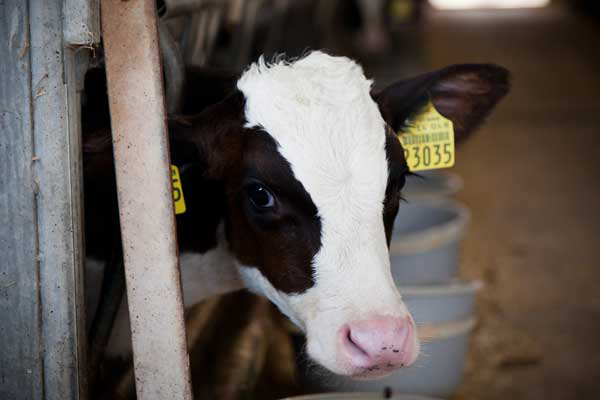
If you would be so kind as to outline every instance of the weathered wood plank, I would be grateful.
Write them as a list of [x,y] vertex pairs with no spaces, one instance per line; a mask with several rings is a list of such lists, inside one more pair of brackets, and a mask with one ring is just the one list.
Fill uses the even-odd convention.
[[76,59],[74,48],[63,49],[63,0],[0,0],[0,312],[0,399],[77,399],[85,397],[82,338],[85,334],[83,314],[80,308],[82,296],[81,274],[82,268],[80,183],[81,179],[79,132],[79,98],[77,94]]
[[[101,12],[107,76],[121,231],[134,356],[137,398],[141,400],[161,399],[165,398],[187,400],[192,398],[183,313],[183,305],[178,261],[174,211],[169,163],[168,140],[162,83],[162,73],[159,56],[156,9],[154,0],[129,1],[107,0],[102,2]],[[145,196],[138,195],[142,189]]]
[[99,0],[64,0],[64,6],[63,10],[64,18],[63,29],[65,42],[71,45],[92,45],[100,42],[100,31]]
[[85,370],[79,342],[85,335],[85,321],[78,307],[83,289],[79,277],[82,270],[82,262],[80,232],[81,221],[79,184],[81,180],[80,165],[79,149],[77,124],[69,124],[69,101],[70,85],[76,85],[75,81],[69,81],[71,67],[65,65],[75,61],[65,50],[63,43],[63,0],[30,1],[31,71],[33,129],[36,161],[33,172],[38,185],[37,206],[39,265],[41,312],[41,327],[44,349],[43,356],[44,398],[48,400],[77,399],[83,397]]
[[42,345],[40,335],[40,313],[36,223],[35,185],[32,174],[33,142],[31,112],[31,102],[29,17],[27,3],[19,0],[0,1],[0,399],[38,399],[43,397]]

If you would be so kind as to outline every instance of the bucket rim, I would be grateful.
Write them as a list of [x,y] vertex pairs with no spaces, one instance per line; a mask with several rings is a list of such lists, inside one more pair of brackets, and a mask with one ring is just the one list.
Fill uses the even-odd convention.
[[[331,392],[329,393],[313,394],[283,398],[282,400],[358,400],[375,400],[384,399],[382,393],[372,392]],[[391,400],[441,400],[440,398],[427,396],[398,394],[388,398]]]
[[458,201],[447,199],[437,199],[439,200],[417,203],[412,203],[418,206],[429,208],[447,209],[457,215],[449,221],[417,232],[392,237],[389,250],[390,256],[394,256],[421,253],[426,252],[437,247],[440,247],[452,241],[457,241],[462,238],[471,219],[471,214],[468,208]]
[[456,294],[465,294],[476,293],[482,289],[485,286],[483,281],[477,279],[468,281],[456,280],[451,281],[445,284],[410,286],[404,286],[398,285],[398,289],[403,297],[406,296],[418,296],[418,297],[434,295],[443,295],[447,294],[451,295]]

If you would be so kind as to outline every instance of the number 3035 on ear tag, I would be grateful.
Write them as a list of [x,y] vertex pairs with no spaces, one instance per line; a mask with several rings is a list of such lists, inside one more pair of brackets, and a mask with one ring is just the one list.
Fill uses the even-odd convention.
[[398,137],[403,147],[406,160],[410,171],[419,171],[452,167],[455,161],[455,156],[454,133],[452,121],[441,115],[435,108],[430,101],[424,108],[422,112],[414,118],[408,121],[408,127],[403,131],[398,133]]

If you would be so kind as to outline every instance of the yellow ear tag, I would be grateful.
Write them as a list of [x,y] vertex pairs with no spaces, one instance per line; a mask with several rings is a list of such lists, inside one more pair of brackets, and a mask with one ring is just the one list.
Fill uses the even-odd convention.
[[179,171],[178,167],[171,165],[171,173],[172,179],[173,195],[175,207],[175,213],[180,214],[185,213],[186,209],[182,188]]
[[455,161],[455,156],[454,133],[452,121],[439,114],[431,102],[429,102],[421,113],[409,121],[406,131],[396,133],[404,149],[404,154],[410,171],[419,171],[452,167]]

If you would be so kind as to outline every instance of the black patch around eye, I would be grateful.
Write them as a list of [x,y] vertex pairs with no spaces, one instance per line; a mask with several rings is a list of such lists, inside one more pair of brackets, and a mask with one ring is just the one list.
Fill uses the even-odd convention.
[[[296,179],[289,163],[279,152],[277,143],[266,131],[253,128],[252,134],[245,135],[243,163],[230,189],[233,201],[227,211],[229,220],[226,226],[229,245],[236,258],[242,265],[258,269],[275,288],[284,293],[303,293],[315,284],[314,278],[313,259],[321,247],[321,224],[316,205],[300,181]],[[273,208],[260,209],[270,203],[270,198],[263,189],[267,190],[274,200]]]

